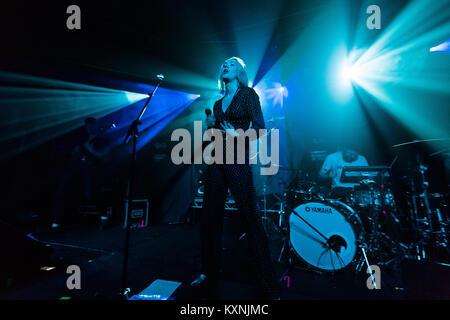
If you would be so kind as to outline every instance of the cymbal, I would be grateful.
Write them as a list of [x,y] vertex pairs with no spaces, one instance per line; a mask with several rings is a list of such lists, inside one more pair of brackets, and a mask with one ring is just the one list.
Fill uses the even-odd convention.
[[433,156],[446,153],[450,153],[450,148],[447,148],[440,150],[433,153],[429,154],[429,156],[433,157]]
[[431,139],[419,140],[415,140],[399,144],[393,145],[392,147],[394,148],[409,145],[413,144],[429,142],[438,141],[450,141],[450,138],[443,138],[439,139]]

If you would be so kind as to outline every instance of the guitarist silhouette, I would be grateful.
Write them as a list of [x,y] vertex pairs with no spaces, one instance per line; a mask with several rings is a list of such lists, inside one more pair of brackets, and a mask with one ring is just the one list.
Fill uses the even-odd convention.
[[79,144],[75,146],[72,150],[68,164],[60,178],[57,189],[54,195],[51,216],[52,224],[52,228],[59,228],[62,222],[63,217],[65,198],[69,193],[69,188],[72,181],[77,177],[81,178],[81,193],[83,202],[92,202],[94,190],[99,169],[104,166],[109,152],[112,148],[111,144],[106,143],[106,139],[104,139],[104,133],[100,128],[96,119],[91,117],[86,119],[84,128],[86,135]]

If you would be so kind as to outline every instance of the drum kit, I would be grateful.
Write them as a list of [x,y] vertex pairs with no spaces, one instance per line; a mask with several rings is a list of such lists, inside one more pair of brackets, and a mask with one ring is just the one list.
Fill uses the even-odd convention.
[[[449,225],[446,204],[447,194],[431,194],[427,192],[427,183],[424,177],[424,167],[420,170],[422,179],[420,188],[416,185],[410,187],[406,194],[409,208],[406,219],[401,212],[390,187],[391,166],[344,167],[341,177],[341,182],[354,182],[356,186],[336,197],[331,191],[326,191],[310,179],[296,183],[295,188],[289,189],[281,196],[276,196],[281,203],[276,231],[281,235],[283,243],[277,261],[288,261],[289,266],[301,267],[320,274],[337,272],[341,270],[354,268],[355,272],[360,272],[365,264],[368,268],[374,264],[379,266],[395,264],[406,258],[416,260],[433,259],[428,253],[430,248],[441,247],[448,251],[447,230]],[[409,229],[416,236],[410,241],[406,242],[398,236],[399,230]]]
[[[281,217],[279,225],[281,231],[284,235],[284,244],[280,252],[279,261],[288,248],[290,264],[294,261],[293,257],[299,258],[309,269],[321,272],[335,272],[346,268],[353,264],[356,269],[361,269],[368,256],[376,260],[377,264],[393,262],[392,257],[408,249],[403,243],[392,240],[381,226],[381,222],[389,212],[394,221],[398,221],[394,213],[395,205],[392,193],[389,189],[385,190],[385,185],[377,182],[370,173],[375,172],[378,177],[389,167],[350,167],[343,172],[360,173],[359,175],[353,174],[352,179],[357,178],[360,182],[357,187],[347,191],[343,196],[337,197],[325,192],[312,182],[301,182],[300,187],[286,192],[281,200],[283,209],[280,213]],[[384,251],[380,248],[389,248],[388,254]],[[367,173],[373,177],[368,178]]]

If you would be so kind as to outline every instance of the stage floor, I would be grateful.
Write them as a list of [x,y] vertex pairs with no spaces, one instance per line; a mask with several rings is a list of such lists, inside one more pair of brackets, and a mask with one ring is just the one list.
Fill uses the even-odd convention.
[[[128,286],[131,290],[131,295],[138,294],[157,279],[176,281],[182,283],[169,299],[179,300],[252,300],[259,299],[254,281],[250,256],[245,238],[239,239],[239,233],[230,229],[225,232],[222,275],[218,288],[213,292],[205,293],[200,290],[191,288],[189,284],[199,272],[200,258],[199,224],[182,224],[170,225],[166,224],[131,230],[128,277]],[[33,237],[49,244],[53,249],[48,266],[57,267],[50,271],[40,270],[11,281],[8,289],[0,291],[0,299],[25,299],[56,300],[66,296],[75,299],[117,299],[120,292],[125,231],[121,226],[106,226],[102,229],[93,224],[84,224],[54,232],[34,232]],[[353,267],[334,274],[318,274],[304,269],[301,263],[295,261],[288,272],[285,264],[278,263],[277,259],[281,243],[270,237],[271,250],[281,281],[282,291],[281,300],[302,300],[393,299],[397,300],[410,299],[446,299],[450,297],[448,282],[450,267],[430,267],[431,263],[421,263],[413,261],[403,261],[398,268],[382,267],[382,288],[378,290],[369,290],[366,285],[368,277],[365,271],[355,272]],[[69,265],[79,265],[81,272],[81,289],[68,290],[66,283],[70,275],[65,272]],[[435,287],[440,283],[443,287]]]

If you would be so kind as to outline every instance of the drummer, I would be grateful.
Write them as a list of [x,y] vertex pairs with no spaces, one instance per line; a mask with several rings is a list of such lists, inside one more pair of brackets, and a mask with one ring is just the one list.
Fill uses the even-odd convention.
[[353,188],[359,184],[356,183],[344,183],[340,181],[341,174],[344,167],[355,166],[367,166],[369,165],[366,158],[353,149],[346,145],[341,145],[337,152],[327,155],[319,172],[319,178],[326,179],[331,178],[332,197],[337,199],[345,197]]

